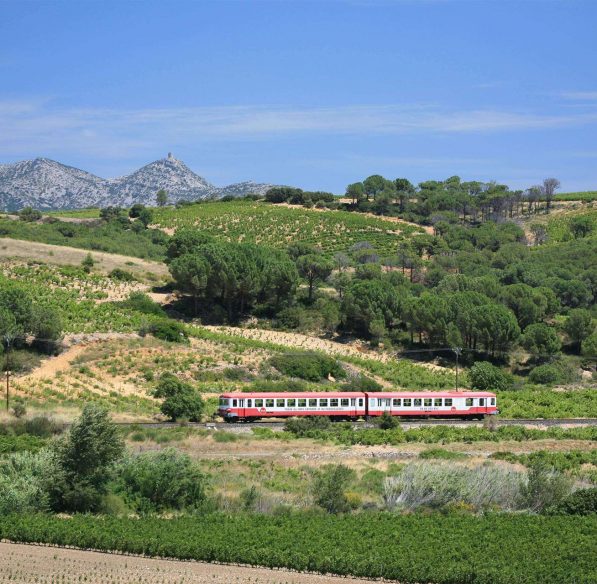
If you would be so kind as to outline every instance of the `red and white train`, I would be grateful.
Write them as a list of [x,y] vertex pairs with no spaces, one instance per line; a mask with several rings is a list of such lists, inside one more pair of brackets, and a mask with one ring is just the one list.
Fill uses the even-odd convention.
[[499,414],[496,403],[496,394],[488,392],[467,392],[445,391],[443,392],[311,392],[277,393],[270,392],[256,393],[225,393],[220,396],[218,414],[228,422],[248,422],[264,418],[279,418],[303,416],[327,416],[336,420],[356,420],[361,417],[381,416],[385,411],[394,416],[408,418],[436,417],[461,418],[483,418],[487,415]]

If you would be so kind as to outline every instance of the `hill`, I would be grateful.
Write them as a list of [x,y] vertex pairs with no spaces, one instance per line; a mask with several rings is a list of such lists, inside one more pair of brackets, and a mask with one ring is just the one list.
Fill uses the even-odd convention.
[[137,203],[148,205],[155,204],[156,192],[160,189],[166,190],[170,201],[207,199],[225,196],[241,196],[251,193],[262,194],[272,185],[247,181],[218,188],[195,173],[183,162],[168,154],[167,158],[158,160],[144,166],[131,174],[111,179],[105,179],[82,170],[43,158],[0,165],[0,209],[13,211],[28,206],[44,210],[73,209],[97,206],[103,207],[112,205],[127,206]]

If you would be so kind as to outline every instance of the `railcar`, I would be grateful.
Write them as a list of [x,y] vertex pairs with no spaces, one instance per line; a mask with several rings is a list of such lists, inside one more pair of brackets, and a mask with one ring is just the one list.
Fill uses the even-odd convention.
[[453,418],[480,418],[498,413],[495,394],[488,392],[446,392],[274,392],[252,393],[225,393],[220,396],[219,401],[218,414],[228,422],[254,421],[264,418],[281,418],[303,416],[326,416],[335,420],[347,420],[354,421],[359,418],[380,416],[386,412],[393,416],[404,418],[440,417]]

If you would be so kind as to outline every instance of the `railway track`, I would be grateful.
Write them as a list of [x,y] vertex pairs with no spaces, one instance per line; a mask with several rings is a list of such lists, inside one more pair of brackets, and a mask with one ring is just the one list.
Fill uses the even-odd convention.
[[[253,428],[269,428],[273,430],[281,431],[286,423],[278,421],[270,422],[234,423],[217,422],[197,423],[188,423],[182,424],[171,422],[115,422],[120,426],[132,426],[146,428],[174,428],[182,426],[209,430],[224,430],[234,432],[249,432]],[[496,426],[529,426],[552,427],[583,426],[597,426],[597,418],[575,418],[571,419],[495,419]],[[405,428],[409,428],[429,426],[482,427],[485,422],[477,420],[462,420],[429,419],[425,420],[400,420],[400,425]],[[350,423],[355,429],[375,428],[375,424],[369,421],[359,421]]]

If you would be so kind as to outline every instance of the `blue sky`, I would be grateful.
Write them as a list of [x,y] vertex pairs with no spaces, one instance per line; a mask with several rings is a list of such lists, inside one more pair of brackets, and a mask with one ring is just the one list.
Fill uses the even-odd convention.
[[122,175],[170,152],[217,185],[248,179],[342,192],[346,185],[374,173],[420,181],[458,175],[468,180],[496,180],[521,189],[552,175],[561,179],[563,191],[597,189],[597,0],[491,0],[217,1],[71,1],[49,2],[0,0],[0,163],[44,156],[108,177]]

